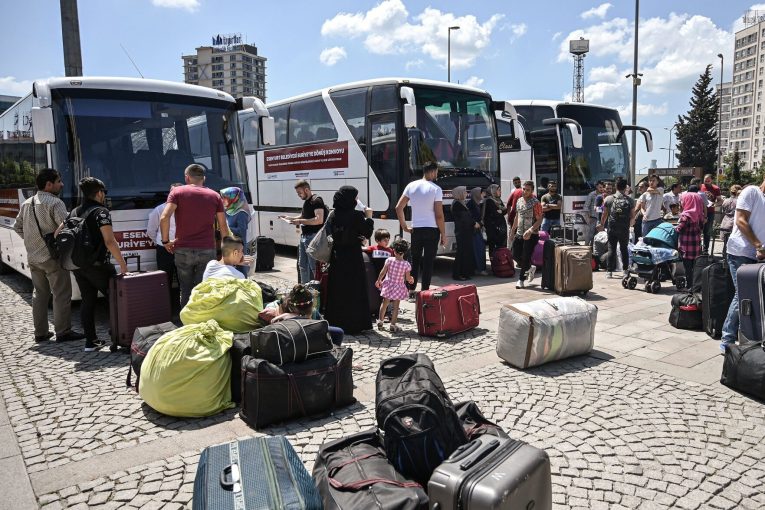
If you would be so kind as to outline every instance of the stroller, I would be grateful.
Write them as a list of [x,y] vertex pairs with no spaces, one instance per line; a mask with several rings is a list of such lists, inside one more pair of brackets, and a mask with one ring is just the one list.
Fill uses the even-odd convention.
[[636,289],[639,277],[645,280],[645,291],[649,293],[658,293],[661,289],[661,282],[671,280],[678,290],[684,289],[686,282],[685,277],[676,275],[675,271],[681,259],[677,249],[678,235],[672,224],[662,223],[653,229],[639,242],[632,247],[630,257],[631,262],[622,281],[622,287],[629,289]]

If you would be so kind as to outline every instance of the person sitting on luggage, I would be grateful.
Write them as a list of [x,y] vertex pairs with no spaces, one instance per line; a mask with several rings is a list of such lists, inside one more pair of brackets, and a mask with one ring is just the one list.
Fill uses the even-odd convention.
[[394,250],[389,246],[391,235],[389,231],[385,229],[377,229],[374,233],[374,237],[376,244],[365,248],[364,250],[372,254],[372,259],[384,259],[394,255]]
[[[306,319],[323,320],[323,318],[314,307],[314,298],[313,294],[309,288],[301,284],[297,284],[292,289],[284,302],[279,305],[279,310],[281,313],[272,319],[271,323],[277,322],[289,319]],[[341,328],[330,325],[328,330],[332,341],[334,345],[340,346],[344,336],[344,332]]]
[[244,254],[244,247],[241,239],[234,236],[227,236],[222,239],[221,248],[222,256],[220,260],[213,260],[208,263],[203,274],[203,281],[209,278],[230,278],[245,279],[245,275],[237,269],[237,266],[250,266],[253,261],[253,257]]
[[516,203],[517,211],[511,233],[513,255],[520,268],[520,277],[515,288],[525,288],[525,279],[533,280],[536,267],[531,265],[531,257],[539,239],[539,229],[543,219],[542,208],[540,202],[534,195],[534,181],[526,181],[523,186],[524,192]]
[[409,243],[403,239],[397,239],[392,246],[395,253],[395,258],[388,258],[376,282],[376,287],[381,289],[381,297],[383,298],[378,316],[377,326],[378,330],[383,330],[383,320],[388,304],[392,303],[393,308],[390,323],[390,332],[396,332],[401,331],[400,327],[396,324],[399,311],[400,300],[408,298],[408,290],[405,283],[413,284],[414,280],[411,274],[411,264],[403,258],[409,249]]
[[702,199],[700,195],[696,193],[684,193],[681,197],[682,206],[683,210],[675,229],[678,233],[678,249],[680,253],[685,271],[687,288],[693,288],[693,271],[695,259],[700,255],[701,245],[701,236],[703,225],[706,220],[706,210]]

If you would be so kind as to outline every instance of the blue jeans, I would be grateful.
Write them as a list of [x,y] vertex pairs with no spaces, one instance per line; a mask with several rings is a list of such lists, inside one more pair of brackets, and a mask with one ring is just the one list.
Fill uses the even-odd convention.
[[732,280],[734,284],[735,292],[726,317],[722,330],[722,343],[735,343],[738,338],[739,322],[739,305],[737,283],[737,271],[741,265],[757,263],[756,260],[741,256],[733,255],[729,253],[727,256],[727,260],[730,270]]
[[541,226],[541,231],[543,231],[549,233],[551,227],[560,225],[560,219],[553,219],[543,218],[543,220]]
[[175,250],[174,256],[177,275],[181,293],[180,300],[180,304],[181,308],[185,307],[190,297],[192,289],[202,281],[205,268],[210,261],[216,259],[216,249],[211,249],[180,248]]
[[486,271],[486,243],[483,238],[481,231],[476,231],[474,234],[473,243],[473,247],[476,264],[476,269],[479,271]]
[[331,338],[332,343],[336,346],[340,346],[342,342],[344,336],[344,332],[341,328],[334,326],[329,326],[328,331]]
[[315,232],[310,234],[302,234],[300,238],[298,258],[299,275],[299,283],[305,284],[314,279],[316,267],[316,261],[308,255],[306,249],[315,236]]
[[654,228],[663,222],[663,218],[659,218],[654,220],[647,220],[643,219],[642,226],[642,237],[644,237]]
[[707,212],[707,221],[704,226],[703,231],[703,248],[704,252],[708,252],[710,245],[710,241],[713,236],[715,213],[713,212]]

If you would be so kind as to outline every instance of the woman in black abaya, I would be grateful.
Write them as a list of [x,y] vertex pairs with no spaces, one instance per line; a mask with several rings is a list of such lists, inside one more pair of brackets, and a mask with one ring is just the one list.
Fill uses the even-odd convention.
[[355,210],[358,190],[351,186],[343,186],[334,194],[331,228],[333,244],[329,267],[327,300],[325,317],[331,325],[342,328],[346,334],[355,334],[372,328],[372,323],[367,292],[367,282],[361,248],[363,239],[371,237],[374,227],[373,220],[365,217],[363,212]]

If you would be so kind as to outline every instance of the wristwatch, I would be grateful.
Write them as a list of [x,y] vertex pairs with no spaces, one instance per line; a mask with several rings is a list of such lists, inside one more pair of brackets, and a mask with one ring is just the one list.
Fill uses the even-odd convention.
[[164,245],[170,243],[170,240],[166,240],[162,239],[161,242]]

